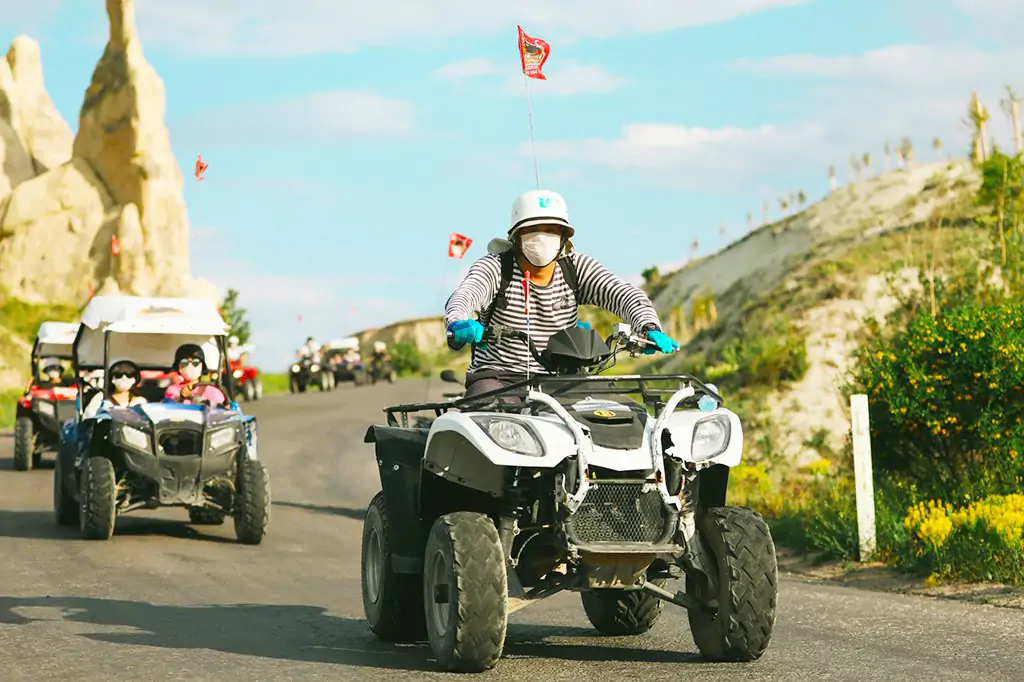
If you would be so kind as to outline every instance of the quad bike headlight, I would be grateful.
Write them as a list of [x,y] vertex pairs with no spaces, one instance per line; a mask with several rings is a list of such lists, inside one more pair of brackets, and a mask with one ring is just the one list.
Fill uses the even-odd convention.
[[299,372],[301,368],[298,364],[293,364],[291,367],[291,372],[295,373]]
[[472,419],[484,430],[493,442],[504,449],[521,454],[540,457],[544,454],[542,445],[539,440],[524,423],[509,419],[491,417],[473,417]]
[[149,451],[149,437],[145,432],[135,427],[129,426],[122,426],[120,430],[120,434],[121,440],[126,444],[141,451]]
[[215,452],[235,443],[237,439],[235,429],[231,428],[223,428],[211,433],[209,440],[209,448],[211,452]]
[[233,373],[233,377],[237,379],[242,378],[243,374],[242,370],[235,370]]
[[695,426],[691,449],[691,455],[694,461],[699,461],[711,458],[720,454],[727,448],[730,439],[731,429],[728,419],[720,414],[699,421]]
[[313,364],[311,367],[311,371],[314,372],[314,373],[319,371],[320,370],[320,366],[316,364]]

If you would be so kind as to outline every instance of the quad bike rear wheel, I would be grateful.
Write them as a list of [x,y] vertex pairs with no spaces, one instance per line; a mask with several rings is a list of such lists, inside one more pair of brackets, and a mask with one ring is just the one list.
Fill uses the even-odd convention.
[[[584,610],[592,625],[602,634],[610,636],[626,636],[637,635],[650,631],[663,612],[663,600],[644,590],[595,589],[581,592],[581,599]],[[650,581],[661,588],[668,582],[663,579]]]
[[114,467],[111,461],[104,457],[94,456],[85,460],[80,479],[80,495],[79,524],[81,532],[89,539],[108,540],[113,534],[116,517],[116,498],[117,492]]
[[423,582],[423,595],[430,646],[440,666],[449,671],[468,672],[483,672],[494,667],[503,652],[507,629],[507,576],[502,545],[493,522],[484,514],[463,511],[444,515],[433,523],[426,546]]
[[261,380],[257,377],[252,380],[254,385],[254,395],[253,400],[258,401],[263,397],[263,388]]
[[255,393],[253,384],[252,380],[251,380],[244,382],[242,393],[243,397],[246,402],[251,402],[255,400]]
[[15,469],[21,471],[30,471],[36,462],[35,452],[36,448],[36,439],[33,421],[30,416],[21,416],[16,419],[15,430],[13,459]]
[[363,525],[361,559],[361,578],[364,613],[370,628],[379,639],[390,642],[416,642],[426,636],[422,582],[420,576],[395,573],[391,563],[391,530],[383,492],[378,492],[370,502]]
[[711,660],[727,662],[747,662],[760,658],[770,645],[776,617],[777,595],[777,558],[769,527],[759,513],[743,507],[719,507],[709,509],[697,517],[698,530],[714,556],[718,569],[718,594],[702,595],[691,579],[687,578],[687,593],[701,602],[707,602],[709,597],[716,598],[719,606],[715,615],[695,609],[688,610],[690,628],[696,644],[702,655]]
[[78,524],[80,511],[78,503],[68,491],[63,479],[63,472],[59,453],[54,462],[53,495],[54,518],[57,524],[63,526],[73,526]]
[[234,526],[237,538],[242,544],[256,545],[262,543],[270,519],[271,495],[269,476],[260,460],[241,460],[239,466],[234,505]]

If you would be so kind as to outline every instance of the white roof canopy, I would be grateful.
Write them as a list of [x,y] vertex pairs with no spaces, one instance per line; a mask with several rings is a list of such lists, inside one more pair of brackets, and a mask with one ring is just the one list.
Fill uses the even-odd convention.
[[46,321],[41,324],[37,332],[33,352],[36,357],[46,356],[65,359],[72,357],[72,347],[80,325],[76,323],[72,323],[53,321]]
[[330,350],[339,349],[354,349],[358,350],[360,346],[358,338],[354,337],[346,337],[344,338],[335,339],[325,344],[326,348]]
[[109,333],[109,364],[129,359],[142,369],[170,369],[175,351],[182,344],[193,343],[203,347],[207,365],[211,370],[220,368],[218,338],[228,333],[228,326],[213,303],[205,299],[181,298],[158,298],[123,296],[99,296],[92,299],[82,314],[81,330],[75,348],[75,362],[80,369],[103,368],[104,356],[104,336]]

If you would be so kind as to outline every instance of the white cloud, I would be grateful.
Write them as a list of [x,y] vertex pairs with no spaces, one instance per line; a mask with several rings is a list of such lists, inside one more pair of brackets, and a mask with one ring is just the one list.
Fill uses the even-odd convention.
[[239,305],[246,310],[253,330],[254,358],[268,372],[280,372],[291,359],[295,350],[308,335],[325,340],[413,316],[414,310],[405,300],[384,298],[373,293],[383,286],[400,280],[396,275],[309,275],[268,272],[241,260],[225,259],[223,253],[229,253],[230,237],[220,229],[194,225],[190,230],[192,273],[194,277],[208,279],[224,293],[230,288],[239,290]]
[[443,65],[433,72],[432,76],[437,79],[455,82],[477,77],[495,75],[504,73],[509,70],[501,67],[492,60],[481,57],[471,57]]
[[[529,84],[531,95],[564,96],[569,97],[590,94],[609,94],[618,90],[628,83],[627,79],[607,72],[601,65],[580,63],[573,60],[565,60],[552,69],[545,68],[546,80],[530,79]],[[507,94],[524,95],[524,76],[520,72],[509,77],[502,90]]]
[[[576,96],[590,94],[608,94],[616,91],[628,83],[628,79],[609,73],[600,64],[584,63],[569,58],[544,69],[547,80],[531,79],[529,85],[532,96]],[[432,77],[456,83],[487,77],[501,77],[505,80],[496,92],[508,96],[523,96],[525,92],[524,77],[517,61],[512,60],[507,64],[500,65],[489,59],[478,57],[473,57],[447,64],[435,70]]]
[[256,145],[280,145],[314,143],[332,143],[360,137],[407,137],[415,130],[415,111],[412,104],[403,100],[388,98],[372,91],[336,90],[316,93],[279,101],[247,103],[205,111],[175,127],[183,136],[200,144],[205,148],[235,144]]
[[[744,180],[771,166],[775,172],[786,166],[796,167],[800,165],[800,149],[805,148],[821,135],[821,129],[811,124],[791,127],[764,126],[748,129],[733,127],[710,129],[663,123],[634,123],[623,127],[621,136],[613,139],[596,138],[538,144],[538,156],[545,159],[563,161],[586,167],[596,166],[619,171],[636,172],[662,184],[710,191],[721,190],[727,187],[742,191]],[[530,155],[530,144],[525,144],[519,150],[522,155]]]
[[627,4],[617,0],[525,0],[515,3],[473,0],[419,0],[295,0],[282,12],[279,0],[175,0],[139,0],[138,19],[146,44],[168,46],[191,55],[295,56],[322,53],[350,53],[365,47],[416,41],[433,41],[459,36],[512,35],[518,23],[529,33],[548,40],[556,50],[558,44],[585,37],[608,38],[634,34],[658,33],[686,27],[715,24],[764,10],[805,4],[811,0],[638,0]]

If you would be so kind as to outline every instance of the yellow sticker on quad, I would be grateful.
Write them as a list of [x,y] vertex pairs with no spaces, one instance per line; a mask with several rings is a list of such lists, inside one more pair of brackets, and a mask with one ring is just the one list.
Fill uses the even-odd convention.
[[608,418],[616,416],[616,414],[614,411],[606,410],[595,410],[593,413],[594,416]]

